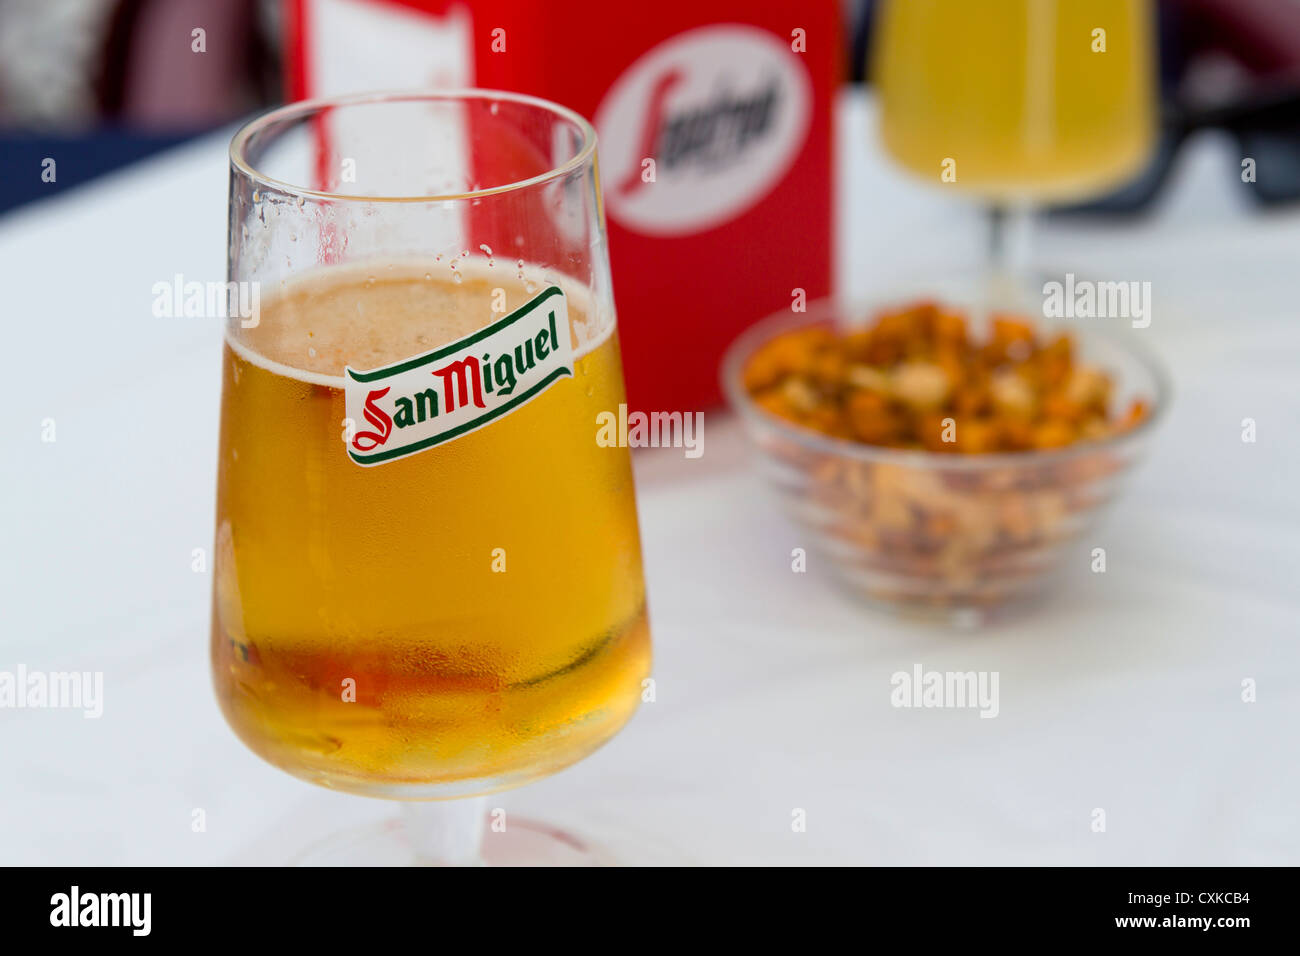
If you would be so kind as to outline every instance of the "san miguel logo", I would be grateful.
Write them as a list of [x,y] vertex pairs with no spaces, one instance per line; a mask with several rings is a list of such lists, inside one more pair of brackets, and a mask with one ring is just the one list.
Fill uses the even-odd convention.
[[404,457],[473,432],[527,403],[562,378],[573,376],[573,352],[565,297],[561,289],[551,285],[515,312],[446,346],[369,372],[346,367],[345,405],[347,418],[353,423],[347,454],[359,465],[370,466]]
[[689,30],[665,41],[639,58],[608,90],[594,119],[601,145],[601,166],[611,176],[605,199],[611,217],[626,228],[649,235],[683,235],[719,226],[759,203],[786,174],[802,150],[811,121],[812,93],[806,66],[786,41],[760,28],[737,24],[722,24]]

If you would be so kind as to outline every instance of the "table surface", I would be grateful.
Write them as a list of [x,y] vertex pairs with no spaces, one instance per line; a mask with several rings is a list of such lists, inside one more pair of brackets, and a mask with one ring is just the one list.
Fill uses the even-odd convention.
[[[803,537],[777,510],[734,423],[722,411],[707,415],[703,458],[664,448],[635,455],[656,658],[657,696],[612,743],[573,768],[527,788],[493,797],[490,804],[557,823],[599,841],[624,862],[963,864],[1300,864],[1298,743],[1300,510],[1294,485],[1300,463],[1300,332],[1291,285],[1300,248],[1300,215],[1255,213],[1231,184],[1240,158],[1211,136],[1184,155],[1169,200],[1148,219],[1128,226],[1047,223],[1039,237],[1042,257],[1083,273],[1152,280],[1157,309],[1146,342],[1167,361],[1176,400],[1145,464],[1048,603],[1009,623],[974,633],[908,622],[848,600],[819,573],[791,574],[788,555]],[[72,710],[0,710],[0,863],[202,864],[282,862],[325,834],[392,814],[391,805],[315,789],[265,765],[234,738],[214,705],[208,672],[209,575],[191,571],[191,549],[211,546],[221,330],[214,320],[152,318],[152,286],[160,280],[224,277],[227,131],[0,219],[10,352],[1,393],[14,440],[0,467],[0,669],[103,671],[104,716],[93,721]],[[951,195],[901,180],[870,142],[871,101],[849,93],[840,105],[840,288],[863,296],[901,267],[914,271],[979,251],[978,215]],[[970,710],[894,709],[889,677],[920,663],[927,670],[999,672],[1000,715],[986,721]],[[1108,573],[1090,573],[1086,552],[1105,546]],[[1257,420],[1258,441],[1240,440],[1244,417]],[[41,442],[43,420],[55,419],[57,441]],[[1106,831],[1093,832],[1093,809],[1106,811]],[[206,831],[192,831],[193,810],[205,810]],[[1257,700],[1241,700],[1245,679],[1256,681]],[[806,811],[806,831],[791,828],[795,808]]]

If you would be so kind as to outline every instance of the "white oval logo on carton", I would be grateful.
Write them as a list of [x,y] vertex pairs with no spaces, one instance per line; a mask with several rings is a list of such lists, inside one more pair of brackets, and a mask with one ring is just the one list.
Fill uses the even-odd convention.
[[677,35],[644,54],[609,88],[595,115],[605,200],[610,217],[629,230],[651,235],[682,235],[719,226],[755,205],[786,174],[804,144],[811,118],[811,87],[804,64],[785,41],[759,28],[732,24],[699,28]]

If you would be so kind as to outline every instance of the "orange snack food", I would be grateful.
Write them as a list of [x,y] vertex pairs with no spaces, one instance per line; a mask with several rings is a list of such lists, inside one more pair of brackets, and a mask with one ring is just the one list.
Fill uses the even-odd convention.
[[1074,342],[1067,333],[1044,339],[1027,317],[1005,314],[992,316],[988,335],[978,340],[970,335],[964,315],[933,302],[921,302],[879,314],[872,326],[840,335],[825,328],[800,329],[779,335],[758,348],[743,368],[744,387],[761,407],[778,417],[829,436],[885,447],[962,454],[1049,450],[1106,438],[1134,427],[1149,415],[1149,405],[1136,399],[1122,413],[1112,410],[1112,381],[1103,371],[1076,362]]
[[[962,312],[931,302],[921,302],[881,313],[872,324],[837,333],[829,323],[778,334],[754,348],[740,366],[740,384],[763,415],[847,443],[836,450],[768,421],[752,430],[767,457],[781,466],[772,473],[793,515],[814,533],[811,540],[852,588],[891,603],[979,614],[1033,592],[1065,553],[1065,545],[1094,519],[1137,454],[1137,443],[1106,442],[1153,418],[1152,400],[1136,400],[1119,407],[1117,378],[1081,360],[1073,337],[1044,331],[1023,316],[993,315],[985,333],[975,335]],[[929,453],[921,456],[863,453],[873,447]]]

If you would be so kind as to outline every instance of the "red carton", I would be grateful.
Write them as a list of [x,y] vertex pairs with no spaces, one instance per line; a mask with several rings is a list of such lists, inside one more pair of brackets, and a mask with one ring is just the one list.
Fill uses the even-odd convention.
[[529,93],[564,104],[590,118],[597,129],[615,291],[631,407],[649,411],[695,410],[718,401],[717,365],[724,348],[745,326],[806,296],[809,300],[830,293],[832,228],[832,101],[842,73],[842,33],[836,0],[658,0],[654,3],[601,4],[590,0],[477,0],[471,5],[453,0],[287,0],[291,94],[297,98],[379,89],[473,86]]

